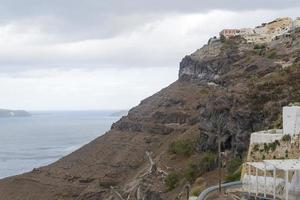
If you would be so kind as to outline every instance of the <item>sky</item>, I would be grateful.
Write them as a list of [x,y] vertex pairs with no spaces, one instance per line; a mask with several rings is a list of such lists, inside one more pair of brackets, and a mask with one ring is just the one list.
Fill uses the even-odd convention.
[[279,17],[289,16],[295,18],[300,12],[300,0],[212,0],[208,1],[196,0],[150,0],[109,0],[105,1],[89,0],[0,0],[0,108],[35,110],[110,110],[127,109],[137,105],[143,99],[153,94],[177,80],[178,75],[179,63],[184,56],[190,54],[205,44],[209,38],[216,35],[224,28],[235,28],[252,27]]

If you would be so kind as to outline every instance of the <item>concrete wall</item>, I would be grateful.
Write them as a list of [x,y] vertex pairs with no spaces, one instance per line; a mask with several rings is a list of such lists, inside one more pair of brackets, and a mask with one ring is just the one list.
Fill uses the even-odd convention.
[[277,130],[272,130],[256,132],[251,134],[250,143],[251,144],[256,144],[271,143],[277,140],[280,140],[284,135],[281,129],[275,129]]
[[300,133],[300,106],[285,106],[287,107],[283,107],[283,132],[284,134],[295,135]]
[[[258,176],[258,192],[263,194],[265,186],[266,186],[266,192],[268,194],[273,194],[274,181],[273,177],[266,177],[266,185],[264,183],[264,176]],[[242,179],[243,187],[244,191],[247,192],[248,192],[249,189],[252,193],[256,193],[256,176],[250,175],[245,174]],[[285,188],[285,183],[284,179],[280,178],[277,178],[276,181],[276,194],[282,196],[280,195],[284,194]],[[262,173],[261,170],[260,173]]]

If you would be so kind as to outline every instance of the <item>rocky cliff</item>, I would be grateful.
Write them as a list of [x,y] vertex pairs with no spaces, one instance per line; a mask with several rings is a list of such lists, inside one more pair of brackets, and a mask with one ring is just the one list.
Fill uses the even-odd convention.
[[22,175],[4,179],[0,181],[0,200],[67,200],[128,199],[137,200],[184,199],[186,186],[188,182],[195,188],[201,179],[205,187],[216,182],[214,171],[217,133],[222,141],[222,149],[228,153],[230,159],[243,156],[247,149],[251,132],[278,126],[275,122],[280,118],[281,107],[300,100],[300,30],[295,30],[289,36],[281,37],[276,40],[264,45],[247,44],[244,40],[237,38],[221,41],[216,41],[201,48],[191,55],[185,57],[180,64],[179,77],[177,81],[150,97],[144,100],[136,107],[131,109],[128,114],[113,125],[110,131],[71,154],[48,166],[42,167]]

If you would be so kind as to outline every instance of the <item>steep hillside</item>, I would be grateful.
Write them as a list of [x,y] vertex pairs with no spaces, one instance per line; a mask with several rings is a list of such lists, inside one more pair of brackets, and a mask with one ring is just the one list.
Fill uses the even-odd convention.
[[5,179],[0,181],[0,200],[52,200],[56,199],[73,200],[122,199],[140,199],[151,200],[168,199],[172,200],[179,196],[184,197],[186,184],[190,182],[196,190],[201,181],[203,184],[199,190],[208,185],[215,183],[214,173],[216,157],[216,143],[217,133],[221,134],[222,142],[222,147],[230,158],[239,158],[246,152],[251,132],[265,129],[279,125],[273,122],[280,118],[281,107],[300,100],[300,31],[297,30],[288,35],[265,45],[246,44],[244,40],[237,38],[224,41],[216,41],[201,48],[191,55],[185,57],[180,64],[179,79],[171,85],[143,101],[136,107],[130,110],[128,114],[113,125],[110,131],[73,153],[48,166],[36,169],[29,173]]

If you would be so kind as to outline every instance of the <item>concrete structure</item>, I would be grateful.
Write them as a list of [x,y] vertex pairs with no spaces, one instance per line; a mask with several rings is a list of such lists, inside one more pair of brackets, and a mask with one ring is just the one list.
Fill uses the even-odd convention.
[[[286,159],[282,160],[263,160],[263,162],[246,162],[247,171],[245,168],[242,178],[243,186],[244,190],[248,192],[250,196],[261,197],[265,198],[268,197],[273,196],[273,199],[299,200],[300,198],[300,159]],[[256,144],[271,143],[276,140],[280,140],[285,135],[291,135],[293,139],[295,135],[300,135],[300,106],[292,105],[283,107],[282,118],[283,129],[278,129],[256,132],[251,134],[250,145]],[[281,178],[279,177],[280,175],[285,177]]]
[[283,108],[283,132],[284,134],[295,135],[300,134],[300,106],[287,106]]
[[238,29],[223,29],[220,33],[220,37],[222,37],[222,36],[226,38],[229,38],[234,37],[240,35],[240,30]]
[[275,129],[263,131],[255,132],[251,134],[250,141],[250,145],[255,144],[271,143],[277,140],[280,140],[284,135],[288,134],[292,136],[299,135],[300,133],[300,106],[287,106],[283,107],[283,119],[282,123],[283,125],[283,129]]
[[[262,162],[250,162],[246,163],[248,168],[248,173],[244,175],[243,179],[243,183],[244,189],[248,191],[249,195],[252,195],[256,197],[261,197],[265,198],[268,196],[273,196],[273,200],[278,198],[288,200],[296,200],[300,199],[300,173],[300,159],[287,159],[285,160],[265,160]],[[284,172],[284,179],[278,177],[278,171]],[[259,171],[263,171],[263,176],[259,176]],[[294,173],[291,180],[289,174]],[[252,175],[253,167],[254,169],[255,175]],[[267,176],[271,174],[269,173],[272,172],[272,176]]]
[[250,137],[251,144],[256,144],[271,143],[277,140],[280,140],[284,136],[283,131],[282,129],[271,129],[273,130],[261,131],[252,133]]

